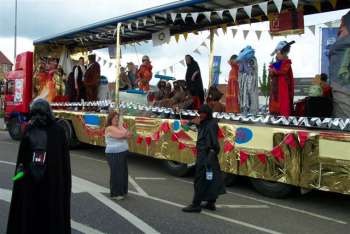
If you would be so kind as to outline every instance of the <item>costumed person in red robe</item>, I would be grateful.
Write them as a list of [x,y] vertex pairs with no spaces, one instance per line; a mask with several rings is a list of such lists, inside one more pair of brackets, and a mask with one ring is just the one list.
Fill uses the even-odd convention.
[[70,216],[71,184],[71,175],[69,149],[67,139],[64,130],[60,125],[56,123],[48,102],[43,99],[38,99],[31,105],[30,112],[30,119],[29,124],[25,131],[19,147],[18,156],[16,166],[12,197],[9,214],[7,229],[7,234],[23,234],[27,233],[44,234],[67,234],[71,233]]
[[85,92],[87,101],[97,101],[98,90],[99,80],[101,75],[100,66],[98,62],[96,62],[96,55],[91,53],[88,57],[89,63],[84,75],[83,82],[85,86]]
[[332,98],[332,90],[331,86],[327,83],[328,78],[327,74],[323,73],[320,76],[320,85],[322,89],[322,96],[325,97]]
[[269,68],[269,73],[271,81],[270,101],[269,105],[269,109],[270,113],[274,115],[283,116],[287,117],[293,114],[294,87],[294,80],[292,68],[291,64],[292,64],[291,60],[287,57],[290,51],[290,46],[296,42],[292,41],[293,42],[280,41],[271,56],[276,55],[276,62],[272,63]]
[[150,88],[149,83],[152,78],[152,68],[151,62],[148,56],[143,56],[142,59],[142,64],[139,69],[137,73],[137,78],[136,82],[138,85],[139,89],[145,91],[149,91]]
[[237,55],[233,55],[228,62],[230,64],[231,68],[229,75],[229,77],[226,94],[226,112],[231,113],[239,113],[240,111],[239,98],[239,85],[238,78],[239,66],[237,62],[236,63]]

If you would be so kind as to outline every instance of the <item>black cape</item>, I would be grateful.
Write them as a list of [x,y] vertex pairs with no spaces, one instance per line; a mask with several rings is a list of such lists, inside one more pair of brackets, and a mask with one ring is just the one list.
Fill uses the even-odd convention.
[[[196,147],[197,148],[196,169],[194,183],[194,188],[195,192],[194,196],[193,203],[198,203],[202,201],[215,201],[218,197],[220,195],[225,193],[225,187],[220,167],[219,161],[217,156],[220,151],[220,146],[218,141],[217,134],[219,130],[218,123],[216,119],[209,119],[204,121],[199,125],[199,129]],[[206,180],[206,171],[208,167],[212,169],[213,175],[213,180]],[[212,154],[209,153],[210,150],[214,150]]]
[[[204,101],[204,93],[202,80],[199,66],[197,62],[191,57],[191,64],[188,65],[186,73],[186,84],[190,91],[192,96],[198,96],[202,104]],[[192,81],[192,77],[195,72],[197,72],[198,70],[198,74],[195,77],[194,81]]]
[[[28,127],[20,144],[18,155],[16,170],[18,170],[19,165],[23,164],[24,177],[14,182],[7,231],[8,234],[27,234],[31,233],[40,234],[67,234],[71,233],[70,220],[71,173],[69,151],[65,133],[62,127],[54,122],[44,128],[39,129],[33,126]],[[33,155],[33,147],[43,145],[43,141],[46,146],[45,170],[38,170],[34,173],[32,161]]]

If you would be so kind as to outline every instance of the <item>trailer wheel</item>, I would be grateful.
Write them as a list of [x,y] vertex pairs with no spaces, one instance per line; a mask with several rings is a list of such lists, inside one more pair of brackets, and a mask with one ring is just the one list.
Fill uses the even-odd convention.
[[273,182],[259,179],[253,179],[252,177],[251,182],[254,188],[260,193],[268,197],[277,198],[284,198],[290,195],[295,191],[295,187],[290,185],[277,182]]
[[233,174],[222,172],[222,176],[225,184],[227,186],[231,186],[237,182],[238,176]]
[[67,140],[69,144],[70,148],[74,148],[78,146],[79,145],[79,141],[77,140],[73,129],[71,123],[67,120],[63,119],[59,119],[57,122],[64,130]]
[[167,160],[166,159],[163,163],[166,169],[170,174],[175,176],[182,177],[186,175],[187,175],[190,170],[190,167],[186,164],[181,163],[173,161]]
[[22,130],[20,121],[18,117],[12,117],[8,122],[7,126],[10,137],[14,140],[20,140],[22,137]]

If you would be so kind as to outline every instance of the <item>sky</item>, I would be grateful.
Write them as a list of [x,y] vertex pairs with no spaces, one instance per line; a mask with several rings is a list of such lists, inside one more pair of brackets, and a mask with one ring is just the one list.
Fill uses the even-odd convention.
[[[105,0],[18,0],[18,32],[17,53],[28,51],[33,51],[32,41],[44,37],[49,36],[82,26],[124,14],[170,2],[169,0],[129,0],[120,5],[121,1]],[[293,69],[296,77],[312,77],[320,71],[320,38],[319,33],[320,27],[324,27],[323,23],[341,18],[347,10],[305,17],[305,25],[317,25],[315,35],[307,28],[304,35],[300,36],[277,37],[272,40],[267,33],[269,23],[263,23],[248,25],[242,25],[237,29],[264,30],[259,41],[252,30],[245,40],[240,30],[234,39],[230,27],[225,35],[220,29],[215,39],[215,55],[222,56],[220,83],[225,83],[230,68],[226,62],[232,54],[236,54],[247,45],[255,47],[259,68],[259,75],[261,75],[263,64],[268,64],[271,60],[270,54],[280,40],[295,40],[296,44],[292,46],[290,57],[293,62]],[[184,79],[185,67],[178,63],[187,54],[192,54],[200,64],[205,87],[208,82],[208,59],[209,51],[204,47],[200,47],[201,43],[207,38],[209,32],[203,32],[197,36],[191,34],[187,40],[181,39],[178,44],[173,37],[169,44],[155,47],[150,43],[139,46],[128,46],[122,50],[122,65],[129,61],[138,64],[143,54],[150,55],[155,71],[160,71],[174,65],[174,70],[171,75],[169,69],[166,74],[174,76],[178,79]],[[14,0],[1,0],[0,15],[0,49],[9,59],[13,61],[14,9]],[[102,72],[111,82],[114,78],[114,70],[102,65]],[[107,50],[98,50],[97,55],[109,61]],[[200,54],[194,54],[193,51],[199,47]],[[152,83],[157,82],[154,78]]]

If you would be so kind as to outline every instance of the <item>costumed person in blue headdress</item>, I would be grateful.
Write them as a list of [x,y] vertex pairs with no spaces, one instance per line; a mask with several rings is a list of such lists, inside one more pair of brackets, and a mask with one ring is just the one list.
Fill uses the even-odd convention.
[[277,46],[271,55],[272,56],[276,55],[276,62],[272,63],[269,68],[269,71],[271,83],[270,99],[269,106],[269,110],[271,114],[288,117],[293,113],[294,87],[294,80],[293,73],[291,65],[292,63],[288,56],[290,49],[290,47],[295,41],[290,42],[280,41]]
[[246,114],[249,113],[253,114],[257,114],[259,106],[258,95],[258,68],[257,61],[255,55],[255,50],[250,46],[245,47],[239,54],[236,60],[239,64],[239,76],[238,76],[240,92],[239,101],[241,109],[241,112]]
[[342,17],[341,24],[338,34],[337,40],[330,50],[330,58],[329,75],[333,92],[333,116],[343,118],[350,118],[350,12]]

